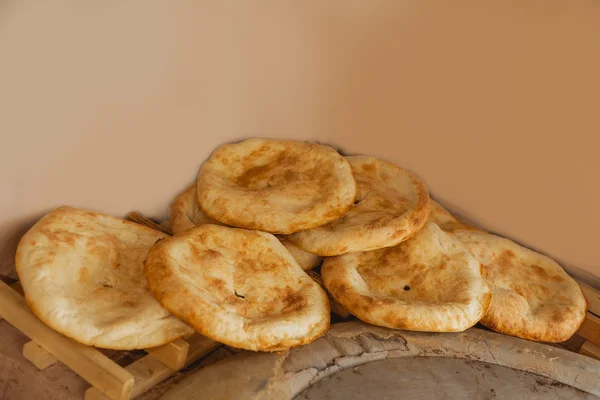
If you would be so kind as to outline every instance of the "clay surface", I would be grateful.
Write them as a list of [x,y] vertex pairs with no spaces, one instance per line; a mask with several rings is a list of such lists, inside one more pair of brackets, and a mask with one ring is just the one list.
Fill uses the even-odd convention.
[[597,397],[548,378],[515,369],[482,362],[462,359],[430,357],[409,357],[383,360],[365,364],[339,372],[320,381],[295,398],[297,400],[315,400],[319,399],[340,400],[369,399],[375,392],[377,398],[384,399],[404,398],[414,400],[439,399],[496,399],[525,400],[570,400],[593,399]]
[[[445,374],[457,368],[464,371],[469,362],[476,362],[476,370],[492,363],[500,380],[506,379],[505,385],[514,386],[517,394],[532,378],[537,385],[529,388],[530,392],[536,388],[571,386],[564,389],[564,393],[574,393],[579,396],[584,394],[578,391],[588,392],[590,398],[600,395],[600,362],[556,347],[507,336],[476,328],[464,332],[443,334],[400,331],[372,326],[359,322],[350,322],[333,325],[326,335],[311,344],[279,353],[257,353],[243,352],[187,377],[163,396],[163,400],[207,398],[216,399],[292,399],[306,390],[322,390],[320,395],[324,396],[330,392],[337,392],[340,385],[330,385],[340,377],[343,381],[350,370],[383,360],[405,359],[410,363],[422,357],[432,358],[428,367],[423,365],[422,375],[414,371],[421,380],[438,381],[432,373],[442,371],[444,364],[448,369]],[[496,377],[491,373],[478,377],[483,390],[488,390],[487,397],[492,396],[491,389],[496,390]],[[362,395],[357,391],[352,391],[354,399],[385,398],[378,392]],[[387,380],[402,379],[402,373],[395,374],[390,372]],[[454,365],[448,364],[447,359],[462,359],[461,363]],[[560,391],[550,390],[555,395],[562,395]],[[466,376],[462,385],[466,384],[470,378]],[[430,365],[437,362],[441,365],[434,367]],[[478,386],[474,380],[473,390]],[[366,369],[377,368],[376,364]],[[376,391],[377,385],[370,383]],[[468,390],[468,385],[461,388]]]

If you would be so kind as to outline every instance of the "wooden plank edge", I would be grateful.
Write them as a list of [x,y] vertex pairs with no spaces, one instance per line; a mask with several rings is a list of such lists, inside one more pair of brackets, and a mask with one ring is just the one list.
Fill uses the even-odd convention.
[[22,355],[29,361],[40,370],[43,370],[57,363],[58,359],[38,345],[35,341],[30,341],[23,346]]
[[588,341],[585,341],[580,350],[580,354],[584,355],[600,360],[600,346],[597,345]]
[[125,219],[129,221],[138,223],[139,224],[144,225],[158,231],[162,232],[171,236],[171,232],[169,230],[146,217],[142,214],[136,211],[133,211],[126,214]]
[[600,346],[600,317],[596,316],[592,313],[588,312],[581,326],[577,332],[577,336],[578,335],[595,344]]
[[189,342],[182,339],[179,339],[164,345],[144,350],[150,355],[170,368],[174,370],[178,370],[184,367],[187,357],[189,349]]
[[599,291],[583,282],[576,280],[580,287],[588,303],[588,308],[587,306],[588,311],[600,317],[600,291]]

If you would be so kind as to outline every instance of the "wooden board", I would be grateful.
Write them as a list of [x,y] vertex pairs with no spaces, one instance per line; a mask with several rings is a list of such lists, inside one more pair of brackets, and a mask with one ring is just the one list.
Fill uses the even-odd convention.
[[577,332],[577,336],[578,335],[595,344],[600,346],[600,318],[589,312],[588,312],[585,319],[583,323]]
[[153,348],[145,349],[148,353],[151,356],[158,360],[171,369],[178,370],[184,367],[187,358],[189,347],[189,343],[181,338],[170,343],[165,344],[165,345]]
[[581,354],[600,360],[600,346],[599,346],[588,341],[586,341],[582,346],[580,352]]
[[57,363],[58,359],[48,352],[42,348],[34,341],[30,341],[24,345],[23,350],[23,356],[28,360],[34,364],[38,369],[42,370],[47,368]]
[[584,295],[588,302],[588,311],[600,317],[600,291],[597,290],[586,284],[582,282],[578,281],[578,283],[583,291]]

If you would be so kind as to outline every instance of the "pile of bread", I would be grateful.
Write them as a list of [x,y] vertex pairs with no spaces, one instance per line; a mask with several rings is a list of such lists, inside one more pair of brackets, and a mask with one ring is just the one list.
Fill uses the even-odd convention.
[[[276,351],[308,343],[322,335],[330,326],[329,296],[363,322],[391,328],[432,332],[458,332],[480,323],[495,331],[536,341],[559,342],[568,339],[579,327],[585,317],[586,301],[577,283],[554,261],[511,241],[464,224],[431,199],[424,184],[413,173],[373,156],[343,156],[329,146],[302,142],[253,139],[218,147],[201,167],[196,182],[175,198],[168,213],[173,236],[108,215],[64,206],[46,215],[22,237],[15,262],[27,302],[34,313],[50,327],[82,343],[103,348],[130,349],[154,347],[197,332],[230,346],[257,351]],[[304,271],[319,267],[325,290]]]

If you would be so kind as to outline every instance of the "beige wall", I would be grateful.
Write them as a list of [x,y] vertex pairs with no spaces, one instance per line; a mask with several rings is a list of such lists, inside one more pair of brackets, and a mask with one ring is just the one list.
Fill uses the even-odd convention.
[[52,2],[53,6],[14,0],[0,2],[0,132],[3,152],[0,162],[0,247],[7,272],[16,239],[23,229],[53,207],[63,204],[92,208],[120,215],[134,209],[162,218],[172,196],[194,178],[200,164],[219,143],[250,136],[308,139],[331,143],[347,151],[381,155],[417,172],[441,201],[485,227],[550,254],[572,270],[600,275],[599,235],[600,215],[598,136],[600,132],[600,5],[597,1],[459,2],[396,0],[391,1],[206,1]]

